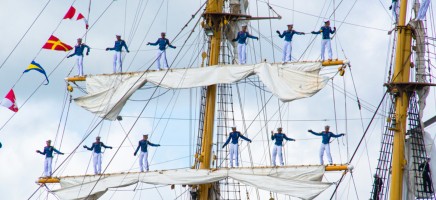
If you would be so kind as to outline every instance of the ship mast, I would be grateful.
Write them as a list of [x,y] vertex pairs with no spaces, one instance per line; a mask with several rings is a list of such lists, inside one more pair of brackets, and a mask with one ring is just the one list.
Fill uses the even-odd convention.
[[390,200],[398,200],[402,199],[403,187],[403,174],[407,161],[405,157],[405,139],[407,119],[407,112],[409,104],[410,90],[406,90],[407,86],[413,84],[409,82],[411,62],[410,61],[411,49],[412,29],[406,25],[406,20],[408,0],[400,0],[400,9],[397,26],[397,38],[394,75],[390,83],[391,87],[391,91],[390,91],[394,98],[395,108],[395,117],[392,122],[396,127],[392,127],[394,132],[392,162],[392,176],[390,188]]
[[[212,85],[207,87],[206,96],[206,102],[204,124],[201,152],[199,162],[200,160],[200,169],[210,169],[211,165],[211,155],[213,140],[213,131],[215,114],[216,94],[217,85]],[[224,20],[224,15],[219,15],[222,13],[224,2],[224,0],[208,0],[206,7],[206,11],[204,14],[205,21],[212,32],[212,34],[210,37],[210,51],[209,64],[210,66],[218,64],[219,58],[221,38],[221,28],[220,24],[222,24]],[[211,188],[212,184],[204,184],[199,186],[199,194],[200,200],[209,200],[209,192]]]

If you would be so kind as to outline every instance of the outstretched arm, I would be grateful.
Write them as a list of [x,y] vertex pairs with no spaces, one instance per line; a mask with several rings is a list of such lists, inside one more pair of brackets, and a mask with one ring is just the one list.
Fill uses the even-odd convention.
[[317,31],[313,31],[310,33],[315,34],[319,34],[323,31],[321,30]]
[[331,133],[331,136],[335,138],[336,138],[346,135],[343,133],[339,134],[335,134]]
[[275,138],[275,136],[272,130],[271,133],[271,139],[274,140]]
[[240,137],[245,140],[251,143],[252,141],[248,138],[244,136],[241,134],[240,133]]
[[303,32],[294,32],[298,35],[305,35],[305,33]]
[[106,48],[106,51],[110,50],[112,50],[110,51],[115,50],[115,44],[114,47],[111,48],[111,47]]
[[322,136],[322,133],[317,133],[311,130],[308,130],[308,132],[312,133],[314,135],[318,136]]
[[151,45],[154,46],[158,45],[159,41],[159,39],[154,43],[149,43],[151,42],[147,43],[147,45]]
[[57,153],[58,154],[62,155],[65,154],[59,151],[53,147],[53,151]]
[[101,145],[102,147],[112,149],[112,147],[111,146],[107,146],[103,143],[101,143]]
[[154,144],[148,141],[146,142],[151,146],[157,147],[161,145],[159,144]]
[[73,57],[75,54],[76,56],[75,52],[67,56],[67,58]]
[[284,134],[284,138],[289,141],[295,141],[295,139],[289,138],[285,135],[287,134]]
[[254,39],[257,39],[258,41],[259,38],[250,34],[247,32],[247,37]]

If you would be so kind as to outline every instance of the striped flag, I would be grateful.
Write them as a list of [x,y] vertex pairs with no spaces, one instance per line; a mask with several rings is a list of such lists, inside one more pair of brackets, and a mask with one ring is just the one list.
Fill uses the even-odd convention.
[[32,70],[37,71],[44,75],[46,79],[47,83],[43,85],[47,85],[49,84],[49,80],[44,69],[43,70],[42,66],[34,61],[31,62],[31,63],[26,69],[23,73],[26,73]]

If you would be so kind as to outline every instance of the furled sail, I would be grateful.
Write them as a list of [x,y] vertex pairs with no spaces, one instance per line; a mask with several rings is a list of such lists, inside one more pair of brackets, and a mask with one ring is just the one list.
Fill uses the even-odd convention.
[[269,167],[253,168],[223,168],[215,170],[189,169],[166,170],[143,173],[127,173],[103,175],[97,183],[99,176],[71,177],[61,178],[61,189],[53,190],[51,192],[61,199],[79,200],[91,197],[96,199],[102,196],[108,189],[124,187],[135,184],[139,182],[158,185],[168,185],[172,184],[179,185],[196,185],[216,182],[228,178],[234,179],[244,184],[261,189],[278,193],[285,194],[303,199],[313,199],[323,191],[329,187],[332,183],[321,182],[325,170],[325,166],[298,166],[294,167],[278,167],[273,168]]
[[[423,21],[429,5],[430,1],[428,0],[421,1],[415,0],[413,6],[415,13],[416,18],[409,22],[410,27],[412,27],[414,35],[415,45],[414,51],[416,55],[415,58],[415,70],[416,68],[415,76],[416,82],[421,83],[426,83],[430,82],[428,79],[429,75],[426,71],[427,66],[429,62],[430,58],[426,58],[426,48],[428,45],[428,41],[426,41],[428,38],[426,29]],[[426,87],[418,88],[416,91],[419,97],[419,110],[420,108],[419,115],[420,119],[422,120],[424,114],[424,110],[426,106],[426,100],[430,90],[429,86],[424,86]]]
[[318,74],[322,66],[320,62],[300,62],[302,63],[276,64],[262,63],[254,65],[229,65],[215,66],[200,68],[178,69],[173,69],[169,71],[150,71],[133,73],[106,75],[93,75],[87,76],[86,85],[88,94],[84,96],[76,98],[75,101],[78,105],[99,116],[111,120],[115,120],[130,96],[147,82],[163,87],[171,89],[179,89],[206,86],[223,83],[233,83],[241,80],[256,74],[269,90],[283,102],[287,102],[311,96],[315,94],[325,86],[329,78]]

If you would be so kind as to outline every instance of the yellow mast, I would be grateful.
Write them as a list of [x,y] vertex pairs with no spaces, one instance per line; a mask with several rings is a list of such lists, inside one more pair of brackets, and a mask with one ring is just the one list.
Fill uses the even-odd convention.
[[[211,165],[211,154],[213,139],[213,132],[215,112],[216,96],[216,85],[207,86],[206,99],[205,115],[204,119],[202,143],[200,159],[200,169],[210,169]],[[224,4],[224,0],[209,0],[206,6],[206,11],[204,15],[205,20],[207,24],[212,30],[213,35],[210,36],[210,50],[209,65],[217,65],[219,60],[220,47],[221,39],[221,29],[220,24],[223,23],[223,16],[216,13],[222,13],[223,6]],[[209,200],[209,191],[212,185],[210,184],[204,184],[199,186],[199,194],[200,200]]]
[[[407,111],[409,103],[409,95],[407,91],[400,87],[394,87],[391,91],[395,98],[395,114],[396,124],[393,128],[394,132],[392,160],[392,175],[390,184],[390,200],[402,200],[403,176],[404,169],[407,163],[404,152],[407,117]],[[412,29],[406,25],[407,6],[408,2],[407,0],[400,0],[400,11],[397,26],[397,38],[395,62],[394,74],[390,84],[407,83],[409,82],[410,69],[411,41]]]

